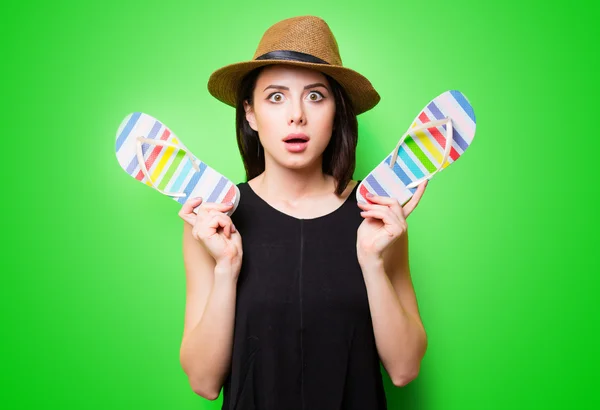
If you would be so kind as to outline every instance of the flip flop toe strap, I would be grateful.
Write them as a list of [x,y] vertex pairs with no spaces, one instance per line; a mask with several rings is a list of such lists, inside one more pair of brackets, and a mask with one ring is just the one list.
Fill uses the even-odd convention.
[[193,156],[181,147],[168,141],[151,139],[138,136],[136,143],[136,154],[140,168],[143,174],[151,184],[153,188],[165,195],[176,197],[184,197],[188,195],[182,192],[169,192],[159,189],[156,183],[152,180],[146,167],[142,149],[142,143],[171,147],[184,152],[191,162],[194,169],[199,173],[200,169]]
[[428,122],[416,127],[408,129],[399,140],[390,163],[390,168],[393,168],[397,158],[400,146],[409,135],[418,131],[422,131],[434,127],[446,125],[446,135],[444,153],[442,160],[436,170],[430,174],[416,180],[405,187],[409,189],[419,185],[424,181],[432,178],[437,172],[441,171],[443,166],[446,162],[451,150],[453,138],[453,126],[451,117],[447,117],[442,119]]

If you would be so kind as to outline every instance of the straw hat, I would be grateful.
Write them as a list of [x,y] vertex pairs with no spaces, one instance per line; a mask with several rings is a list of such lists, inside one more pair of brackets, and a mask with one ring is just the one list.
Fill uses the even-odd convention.
[[343,67],[336,40],[328,25],[323,19],[313,16],[302,16],[285,19],[273,25],[263,34],[252,60],[228,65],[217,70],[211,74],[208,83],[208,91],[217,99],[235,108],[237,89],[244,76],[255,68],[272,64],[287,64],[315,69],[332,77],[342,85],[351,99],[355,111],[357,115],[373,108],[381,98],[368,79],[357,72],[348,68]]

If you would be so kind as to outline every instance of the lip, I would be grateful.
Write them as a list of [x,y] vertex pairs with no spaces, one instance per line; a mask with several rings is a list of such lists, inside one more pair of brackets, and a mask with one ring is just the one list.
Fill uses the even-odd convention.
[[[309,138],[304,134],[290,134],[283,140],[285,148],[288,152],[293,153],[301,153],[306,150],[308,146],[308,142]],[[301,140],[301,142],[287,142],[294,139]]]
[[310,139],[308,136],[302,133],[291,133],[282,140],[285,142],[286,142],[293,139],[300,139],[305,141],[309,141]]

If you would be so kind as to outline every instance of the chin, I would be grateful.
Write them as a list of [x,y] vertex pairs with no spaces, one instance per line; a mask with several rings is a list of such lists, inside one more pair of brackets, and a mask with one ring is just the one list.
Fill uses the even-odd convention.
[[304,154],[302,157],[290,158],[282,158],[276,161],[279,165],[288,169],[298,170],[306,168],[312,165],[317,160],[313,156]]

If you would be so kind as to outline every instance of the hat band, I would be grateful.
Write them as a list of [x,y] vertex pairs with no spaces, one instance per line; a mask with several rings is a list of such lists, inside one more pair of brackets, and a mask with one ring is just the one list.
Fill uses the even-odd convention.
[[312,55],[304,53],[288,50],[278,50],[269,52],[258,57],[254,60],[286,60],[303,62],[321,64],[325,64],[329,65],[329,63]]

